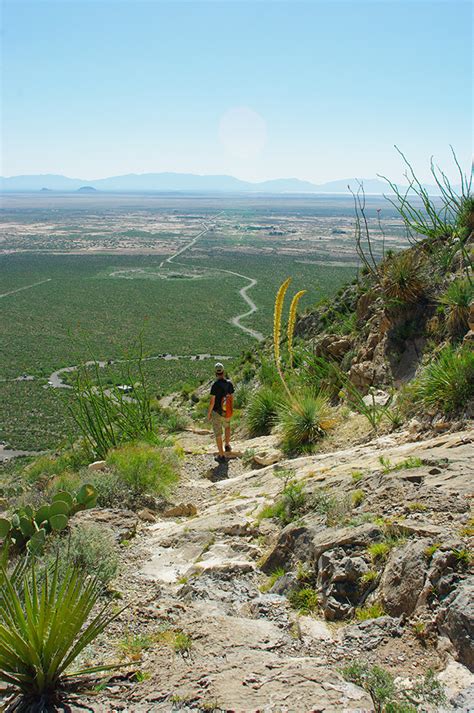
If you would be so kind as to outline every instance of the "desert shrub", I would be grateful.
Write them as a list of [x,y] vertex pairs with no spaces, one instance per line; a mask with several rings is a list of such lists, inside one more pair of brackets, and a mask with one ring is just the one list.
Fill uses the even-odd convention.
[[371,696],[376,713],[415,713],[419,710],[426,710],[426,704],[436,706],[444,703],[446,699],[443,688],[432,670],[428,670],[424,678],[402,689],[397,689],[394,677],[390,672],[377,665],[371,665],[364,662],[355,661],[343,667],[341,673],[345,679],[365,689]]
[[304,484],[290,479],[285,485],[280,496],[274,504],[263,508],[260,514],[260,518],[272,518],[278,520],[284,526],[304,515],[307,510],[308,504],[307,496],[304,490]]
[[234,407],[238,409],[244,408],[247,404],[251,395],[251,390],[250,386],[246,383],[242,383],[237,386],[235,391],[234,398]]
[[358,507],[363,501],[365,497],[365,492],[361,489],[357,489],[351,493],[351,497],[352,503],[354,507]]
[[132,443],[110,451],[107,457],[107,464],[112,467],[119,476],[130,488],[135,496],[147,493],[166,496],[178,479],[176,459],[171,453],[143,443]]
[[105,525],[91,522],[78,524],[72,528],[69,536],[54,540],[49,555],[49,559],[54,560],[59,557],[60,563],[69,562],[86,574],[96,577],[104,586],[115,576],[118,566],[118,547],[112,530]]
[[390,303],[394,303],[400,305],[412,304],[418,302],[426,293],[429,282],[424,262],[413,250],[408,250],[395,255],[390,259],[385,261],[383,265],[383,272],[381,280],[381,286],[385,297]]
[[102,591],[102,582],[97,578],[88,576],[70,564],[61,572],[58,558],[50,572],[46,571],[44,578],[37,579],[34,565],[20,577],[8,574],[4,568],[0,567],[0,679],[16,689],[21,697],[15,706],[16,710],[48,711],[54,708],[59,687],[68,677],[87,674],[113,668],[115,666],[81,666],[78,671],[71,671],[71,666],[88,645],[94,641],[121,612],[111,613],[109,604],[99,609],[87,625],[90,614],[97,604]]
[[333,362],[329,361],[323,357],[307,354],[304,360],[304,366],[300,372],[300,380],[303,388],[309,389],[315,395],[323,391],[332,399],[336,397],[343,386],[344,380],[340,371]]
[[259,380],[262,386],[272,387],[278,384],[278,389],[280,389],[280,380],[277,368],[274,362],[266,358],[262,358],[259,373]]
[[448,415],[464,407],[474,396],[474,353],[468,344],[456,349],[448,345],[442,349],[434,360],[427,364],[420,375],[413,384],[411,394],[412,398],[427,407],[435,407]]
[[87,471],[87,481],[91,483],[95,488],[97,493],[97,505],[104,508],[133,507],[133,495],[129,486],[120,476],[116,471],[109,471],[91,472]]
[[320,489],[311,494],[308,505],[310,510],[318,513],[326,517],[326,525],[330,527],[341,524],[345,522],[352,508],[352,500],[350,496],[347,496],[339,498],[331,494],[326,490]]
[[357,608],[355,613],[357,621],[363,621],[371,619],[378,618],[385,615],[382,605],[376,602],[375,603],[361,607]]
[[318,594],[314,589],[307,587],[291,591],[288,598],[291,606],[301,614],[309,614],[315,612],[318,606]]
[[440,299],[440,303],[446,306],[448,314],[447,317],[447,325],[451,334],[455,336],[462,336],[469,328],[469,323],[470,304],[474,297],[474,285],[467,279],[457,280],[451,283],[444,294]]
[[246,411],[246,424],[251,437],[269,434],[275,423],[278,411],[281,406],[282,398],[280,393],[269,387],[262,387],[251,396]]
[[188,425],[188,420],[185,414],[170,408],[162,408],[156,412],[155,421],[156,425],[168,433],[173,433],[183,431]]
[[332,422],[330,417],[331,413],[327,396],[323,393],[316,396],[305,396],[286,405],[279,411],[279,420],[282,426],[283,435],[282,446],[285,452],[291,454],[310,452],[314,446],[326,433]]

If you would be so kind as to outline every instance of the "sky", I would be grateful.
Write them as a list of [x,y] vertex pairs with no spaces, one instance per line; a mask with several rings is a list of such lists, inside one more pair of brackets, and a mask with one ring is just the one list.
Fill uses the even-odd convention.
[[400,181],[403,165],[393,145],[398,145],[412,161],[422,179],[429,180],[429,161],[432,154],[452,178],[450,143],[467,171],[472,157],[472,3],[458,0],[306,0],[214,0],[209,2],[172,0],[4,0],[2,6],[1,175],[52,173],[87,179],[123,174],[169,171],[229,175],[252,181],[291,176],[319,183],[349,177],[369,178],[381,173]]

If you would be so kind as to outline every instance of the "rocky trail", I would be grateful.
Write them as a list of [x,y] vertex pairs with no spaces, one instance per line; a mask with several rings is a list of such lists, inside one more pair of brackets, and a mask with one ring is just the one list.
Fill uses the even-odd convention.
[[[139,514],[102,511],[118,527],[119,537],[127,541],[121,575],[115,585],[127,607],[107,636],[94,647],[93,658],[116,659],[122,637],[137,637],[144,643],[129,660],[130,667],[112,677],[107,686],[93,695],[77,697],[77,710],[112,711],[325,711],[375,711],[370,695],[341,676],[340,667],[357,659],[382,666],[403,679],[411,680],[434,668],[445,685],[448,701],[442,710],[470,711],[474,702],[474,677],[467,668],[474,666],[473,634],[474,580],[468,569],[457,567],[454,554],[466,547],[462,534],[471,516],[474,431],[458,431],[414,443],[407,433],[393,434],[341,450],[284,461],[272,436],[234,443],[234,448],[254,458],[232,459],[226,466],[215,466],[209,436],[186,432],[178,439],[185,453],[182,480],[166,509],[156,514],[146,509]],[[274,503],[282,490],[285,467],[313,494],[325,489],[342,499],[356,489],[364,492],[363,502],[352,510],[351,519],[326,523],[320,513],[314,511],[283,529],[272,520],[257,518],[262,506]],[[363,622],[348,617],[355,607],[370,601],[371,591],[362,594],[356,582],[373,567],[367,552],[371,544],[384,540],[384,522],[398,521],[403,537],[388,555],[388,566],[378,565],[374,584],[386,613]],[[319,605],[313,613],[295,611],[287,599],[297,583],[298,570],[318,585]],[[415,636],[414,620],[426,625],[426,637]],[[288,573],[270,581],[268,575],[283,565]],[[417,467],[394,469],[397,464],[408,460]],[[386,458],[384,473],[379,456]]]

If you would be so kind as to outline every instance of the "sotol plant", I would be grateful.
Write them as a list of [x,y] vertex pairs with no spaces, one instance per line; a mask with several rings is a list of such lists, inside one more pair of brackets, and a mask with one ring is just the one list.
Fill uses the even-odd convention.
[[469,320],[470,306],[471,302],[474,298],[474,284],[467,279],[452,282],[440,300],[441,304],[445,305],[448,311],[447,324],[450,333],[455,336],[461,336],[469,329]]
[[37,581],[34,564],[21,577],[9,575],[4,566],[0,566],[0,680],[13,686],[21,695],[15,706],[16,711],[36,711],[40,713],[51,710],[60,689],[68,678],[116,668],[116,665],[85,667],[70,671],[70,667],[86,647],[97,638],[121,612],[112,613],[108,603],[97,611],[88,622],[89,617],[96,606],[102,591],[102,585],[97,578],[86,577],[70,565],[61,577],[58,559],[53,569],[45,574],[41,584]]

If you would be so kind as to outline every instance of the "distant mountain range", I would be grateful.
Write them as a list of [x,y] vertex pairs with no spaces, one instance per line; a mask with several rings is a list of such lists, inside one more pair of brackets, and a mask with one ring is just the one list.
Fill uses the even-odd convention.
[[[219,192],[232,193],[269,193],[278,194],[287,193],[348,194],[348,183],[353,190],[357,190],[358,184],[355,178],[344,179],[317,184],[295,178],[277,179],[254,183],[245,181],[226,175],[204,175],[177,173],[146,173],[142,174],[129,174],[94,180],[70,178],[65,176],[52,174],[24,175],[8,177],[0,177],[0,192],[69,192],[92,193],[96,191],[109,192],[166,192],[211,193]],[[381,179],[362,179],[366,194],[380,194],[390,192],[389,186]],[[433,195],[440,193],[435,186],[425,186]]]

